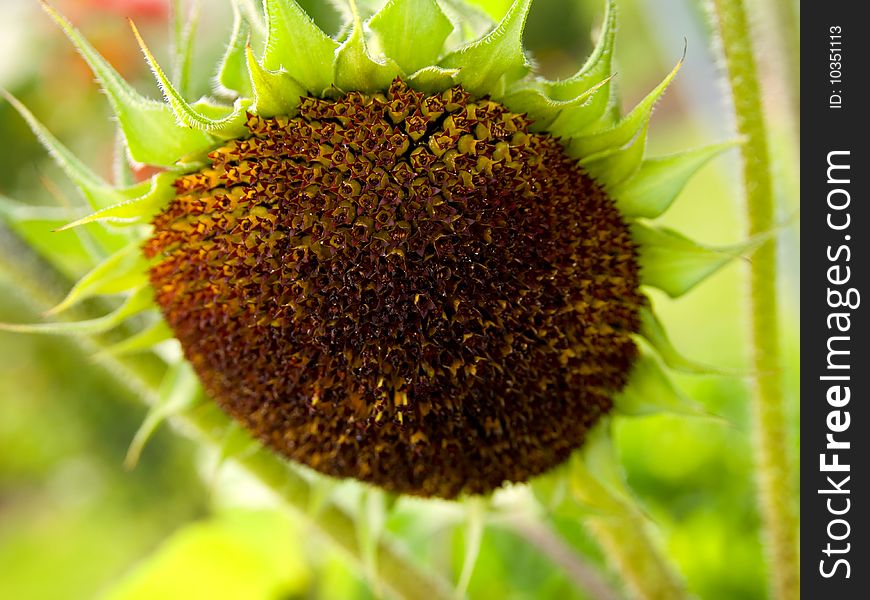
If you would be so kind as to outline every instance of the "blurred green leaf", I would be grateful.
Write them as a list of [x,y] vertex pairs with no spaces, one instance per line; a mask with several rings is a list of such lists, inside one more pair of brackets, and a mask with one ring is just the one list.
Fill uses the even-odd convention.
[[310,585],[311,574],[304,555],[301,540],[288,518],[276,511],[248,511],[236,510],[183,528],[168,538],[155,553],[143,561],[102,596],[102,600],[237,600],[279,600],[297,596],[304,596]]

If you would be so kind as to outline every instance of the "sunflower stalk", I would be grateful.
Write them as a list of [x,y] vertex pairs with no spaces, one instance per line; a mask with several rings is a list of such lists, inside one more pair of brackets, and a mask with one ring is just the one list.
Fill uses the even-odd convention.
[[[799,520],[795,499],[797,495],[793,478],[794,467],[786,415],[785,398],[781,383],[781,368],[778,301],[777,294],[777,240],[773,236],[758,248],[749,264],[749,300],[753,370],[755,374],[752,409],[755,428],[755,451],[764,537],[769,555],[770,583],[773,597],[784,600],[800,597],[800,584],[798,542]],[[711,5],[715,26],[719,36],[735,113],[737,129],[745,141],[741,150],[749,236],[769,231],[775,226],[775,205],[760,88],[746,7],[741,0],[713,0]]]
[[598,600],[621,600],[622,597],[601,574],[598,569],[585,558],[576,554],[571,547],[560,535],[555,532],[550,524],[522,517],[512,517],[503,522],[502,526],[514,532],[523,539],[537,548],[552,561],[563,569],[579,589],[585,590],[588,597]]
[[[274,454],[263,451],[231,457],[237,464],[275,494],[287,506],[305,517],[313,528],[356,563],[363,564],[354,517],[331,503],[326,503],[314,512],[309,510],[315,492],[310,483]],[[54,305],[70,283],[5,226],[0,223],[0,277],[15,282],[14,289],[32,308],[44,309]],[[385,536],[381,536],[375,549],[378,582],[387,597],[409,600],[447,600],[453,597],[448,583],[434,574],[418,567]],[[165,372],[165,364],[152,353],[135,356],[117,356],[105,351],[111,342],[98,335],[79,335],[72,338],[85,353],[99,356],[99,363],[109,375],[130,392],[150,406],[157,402],[160,383]],[[170,421],[178,430],[199,443],[216,449],[222,446],[230,422],[214,403],[200,403],[195,408],[173,416]],[[94,317],[83,310],[72,313],[77,317]]]
[[583,519],[583,524],[600,546],[612,568],[619,576],[630,597],[640,600],[684,600],[689,597],[682,579],[660,548],[651,522],[629,490],[618,462],[608,427],[599,427],[593,434],[584,451],[572,457],[571,467],[570,488],[575,500],[590,511]]
[[646,517],[635,507],[622,503],[622,514],[587,517],[584,522],[622,578],[623,584],[633,598],[645,600],[680,600],[689,598],[683,585],[671,566],[658,548],[650,531],[650,525]]

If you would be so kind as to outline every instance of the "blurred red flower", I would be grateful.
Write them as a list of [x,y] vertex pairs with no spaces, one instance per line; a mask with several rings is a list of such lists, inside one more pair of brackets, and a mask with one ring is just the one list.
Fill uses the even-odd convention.
[[82,11],[98,11],[109,12],[136,19],[145,20],[168,20],[170,12],[169,0],[71,0],[66,3],[71,9]]

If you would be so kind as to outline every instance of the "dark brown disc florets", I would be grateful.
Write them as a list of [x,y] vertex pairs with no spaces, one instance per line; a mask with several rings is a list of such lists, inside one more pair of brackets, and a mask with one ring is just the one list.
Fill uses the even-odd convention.
[[250,138],[232,141],[211,154],[211,166],[176,181],[177,196],[154,221],[155,232],[144,251],[161,259],[150,271],[158,303],[207,389],[224,409],[277,451],[327,474],[364,480],[397,492],[445,497],[490,491],[506,481],[523,481],[560,463],[583,442],[588,430],[612,405],[611,397],[625,385],[636,351],[629,334],[638,330],[639,286],[636,252],[627,227],[611,199],[566,156],[558,139],[528,131],[529,120],[490,100],[471,98],[460,86],[429,97],[396,81],[386,95],[347,94],[337,101],[305,98],[295,118],[249,118]]

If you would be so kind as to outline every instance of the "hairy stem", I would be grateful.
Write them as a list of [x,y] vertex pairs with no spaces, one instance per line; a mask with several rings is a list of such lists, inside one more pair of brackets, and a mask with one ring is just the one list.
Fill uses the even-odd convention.
[[677,600],[688,598],[686,590],[671,566],[662,555],[649,530],[649,524],[640,511],[626,506],[624,514],[609,516],[600,516],[589,517],[583,522],[604,550],[608,558],[623,578],[623,582],[632,597],[647,600]]
[[574,551],[563,539],[546,524],[523,517],[519,517],[506,520],[501,523],[503,527],[514,532],[535,546],[555,564],[559,566],[574,583],[578,589],[583,590],[587,596],[596,600],[618,600],[622,598],[599,573],[594,566],[578,555]]
[[[749,269],[749,300],[753,369],[755,374],[752,407],[755,429],[754,439],[760,502],[773,598],[788,600],[799,597],[800,587],[798,544],[798,511],[795,500],[794,464],[786,417],[785,399],[781,384],[781,368],[777,289],[777,241],[772,237],[753,254]],[[774,227],[775,205],[761,96],[747,15],[743,0],[712,0],[714,22],[719,35],[732,96],[738,131],[744,139],[742,150],[742,174],[746,198],[748,233],[752,236],[768,232]]]
[[687,600],[689,596],[679,575],[662,552],[648,518],[627,489],[617,461],[609,433],[588,440],[584,454],[572,456],[570,481],[572,494],[580,504],[594,510],[582,522],[601,547],[611,565],[618,574],[631,597],[643,600]]
[[[284,461],[264,449],[231,458],[284,501],[286,505],[306,517],[317,531],[359,564],[363,561],[354,518],[335,505],[327,503],[315,511],[309,511],[314,493],[311,485]],[[14,289],[34,307],[47,308],[55,304],[70,285],[68,281],[35,253],[21,240],[0,222],[0,273],[14,283]],[[417,566],[387,539],[382,537],[376,549],[377,577],[382,589],[389,597],[408,600],[446,600],[452,598],[449,583]],[[152,353],[119,358],[102,352],[99,362],[113,378],[150,405],[157,401],[157,391],[167,366]],[[221,448],[231,422],[212,402],[206,402],[171,418],[172,423],[179,431],[201,443]],[[86,353],[94,355],[109,345],[101,336],[76,336],[75,340]],[[96,315],[78,314],[83,318]]]

